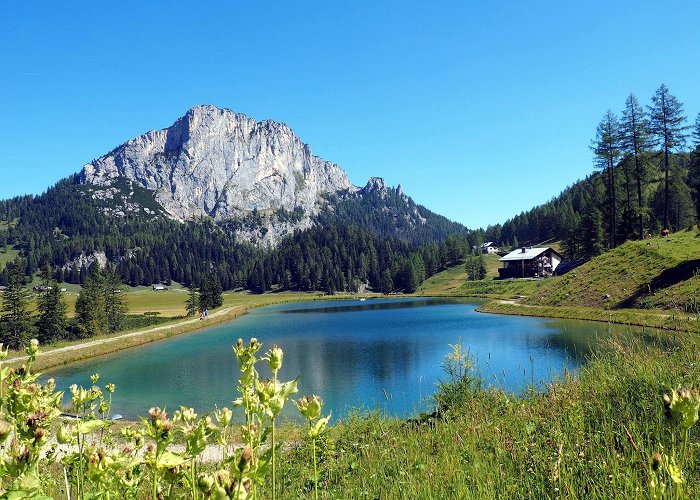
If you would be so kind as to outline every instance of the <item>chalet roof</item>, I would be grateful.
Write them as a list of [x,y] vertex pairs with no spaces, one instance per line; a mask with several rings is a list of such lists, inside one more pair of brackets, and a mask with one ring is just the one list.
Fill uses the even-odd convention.
[[492,241],[486,242],[481,245],[481,249],[482,248],[494,247],[498,245],[496,245]]
[[510,261],[529,260],[533,259],[537,257],[548,250],[552,250],[555,254],[560,255],[550,247],[534,247],[532,248],[525,248],[524,253],[522,248],[517,249],[500,258],[499,261]]

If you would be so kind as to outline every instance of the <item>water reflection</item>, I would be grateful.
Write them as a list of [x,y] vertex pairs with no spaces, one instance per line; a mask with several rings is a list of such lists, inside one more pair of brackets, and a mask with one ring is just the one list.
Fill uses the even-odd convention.
[[[66,367],[51,373],[63,390],[73,383],[88,385],[90,373],[100,372],[102,381],[116,383],[114,411],[132,418],[146,413],[150,406],[159,405],[173,410],[182,405],[192,406],[200,412],[227,405],[235,398],[236,367],[231,348],[237,338],[258,337],[266,349],[276,342],[285,350],[285,362],[280,375],[282,379],[300,378],[300,394],[321,394],[329,410],[340,417],[351,407],[379,407],[393,414],[404,415],[429,408],[436,381],[443,375],[441,364],[453,344],[461,340],[475,359],[485,382],[513,391],[519,391],[532,380],[546,382],[566,369],[575,369],[589,352],[601,326],[589,323],[475,313],[476,303],[451,299],[378,299],[363,302],[357,301],[284,304],[257,309],[233,322]],[[261,365],[261,376],[270,376]]]
[[[464,299],[456,298],[399,298],[395,299],[369,299],[369,301],[356,300],[349,304],[327,306],[319,305],[315,306],[299,307],[299,304],[295,304],[295,307],[290,309],[283,309],[275,312],[282,314],[289,314],[330,313],[361,312],[361,311],[401,309],[450,304],[457,304],[464,303]],[[468,303],[476,303],[473,300]]]

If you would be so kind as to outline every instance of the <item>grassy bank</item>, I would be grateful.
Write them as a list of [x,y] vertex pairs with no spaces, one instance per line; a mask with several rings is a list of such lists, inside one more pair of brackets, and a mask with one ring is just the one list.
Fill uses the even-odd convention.
[[[447,269],[426,280],[416,293],[423,296],[458,296],[497,299],[478,308],[483,312],[612,322],[618,324],[687,331],[696,331],[700,309],[700,241],[696,231],[682,231],[663,238],[628,242],[595,258],[565,275],[544,279],[492,280],[468,281],[464,266],[460,265]],[[490,260],[489,271],[493,276],[496,256],[487,256]]]
[[683,314],[677,311],[625,309],[611,310],[595,308],[556,306],[543,306],[529,305],[514,301],[497,300],[488,302],[479,306],[478,311],[488,313],[542,317],[599,321],[615,324],[637,326],[649,328],[691,332],[696,332],[700,324],[698,315]]

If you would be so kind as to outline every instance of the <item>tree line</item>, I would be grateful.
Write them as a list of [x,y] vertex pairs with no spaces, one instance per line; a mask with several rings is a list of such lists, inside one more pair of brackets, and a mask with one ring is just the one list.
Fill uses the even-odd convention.
[[14,349],[25,347],[30,338],[36,338],[45,345],[56,341],[90,337],[103,333],[120,331],[125,327],[127,307],[119,289],[121,281],[113,269],[103,270],[97,265],[93,266],[87,280],[76,301],[76,316],[70,322],[67,316],[67,306],[49,265],[39,271],[40,284],[35,287],[36,314],[32,314],[29,308],[33,300],[22,271],[23,267],[18,257],[8,268],[8,279],[6,287],[1,295],[2,312],[0,316],[0,342]]
[[552,240],[562,241],[566,256],[571,259],[591,257],[631,239],[643,239],[649,233],[659,234],[663,229],[675,231],[692,227],[700,215],[700,113],[691,127],[680,101],[662,84],[645,107],[634,94],[629,94],[620,115],[608,109],[597,126],[592,144],[594,172],[585,179],[574,184],[549,202],[522,213],[505,222],[474,232],[475,239],[485,241],[491,240],[515,247],[524,244],[535,244]]
[[[218,224],[206,217],[179,223],[162,216],[149,216],[142,214],[111,215],[103,202],[94,200],[73,177],[58,183],[42,195],[20,197],[0,202],[0,220],[9,222],[0,226],[0,243],[19,251],[24,276],[32,276],[43,266],[50,265],[55,281],[82,284],[88,282],[90,265],[99,258],[108,261],[123,282],[132,286],[177,282],[186,286],[197,285],[209,274],[216,277],[223,290],[252,288],[255,292],[274,289],[343,291],[365,286],[389,291],[414,289],[424,276],[433,274],[443,264],[436,252],[449,235],[458,233],[463,240],[468,237],[467,229],[416,204],[397,189],[387,188],[360,196],[355,193],[341,193],[327,196],[328,207],[316,216],[317,224],[307,231],[299,231],[283,240],[276,249],[258,248],[237,239],[229,224]],[[0,270],[0,285],[8,281],[8,267]],[[410,253],[421,254],[411,258]]]

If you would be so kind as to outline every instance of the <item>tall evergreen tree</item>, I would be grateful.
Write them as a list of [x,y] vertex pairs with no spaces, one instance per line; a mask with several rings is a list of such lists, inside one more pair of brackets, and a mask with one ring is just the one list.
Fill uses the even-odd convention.
[[700,220],[700,112],[696,118],[693,128],[692,133],[693,149],[690,160],[688,176],[688,185],[693,191],[693,195],[695,200],[696,214]]
[[394,284],[391,271],[385,268],[381,275],[380,282],[380,288],[381,292],[386,294],[394,291]]
[[671,153],[685,147],[688,126],[685,125],[686,119],[683,113],[682,104],[671,94],[663,83],[652,98],[652,104],[649,108],[649,128],[651,136],[655,139],[655,145],[660,146],[663,151],[664,193],[663,225],[664,229],[669,228],[669,206],[670,202],[669,181]]
[[644,202],[643,198],[644,166],[643,158],[649,147],[649,136],[647,115],[634,94],[630,94],[626,100],[621,122],[621,128],[622,148],[623,152],[633,158],[637,196],[637,235],[640,240],[644,238]]
[[608,217],[609,243],[611,248],[616,247],[617,207],[616,192],[615,165],[620,154],[620,127],[619,122],[615,114],[609,109],[599,124],[597,128],[595,141],[592,148],[596,157],[596,166],[602,170],[606,178],[608,197]]
[[604,250],[603,241],[604,237],[601,212],[592,205],[581,220],[581,246],[582,256],[588,258],[601,254]]
[[95,336],[108,330],[108,326],[105,301],[104,286],[104,280],[98,264],[96,262],[92,267],[86,278],[82,288],[76,301],[75,312],[78,325],[79,336],[83,338]]
[[54,279],[50,266],[46,265],[40,272],[41,284],[37,304],[38,317],[36,325],[37,331],[37,338],[43,344],[47,344],[67,337],[67,317],[66,315],[67,307],[57,283]]
[[210,275],[205,275],[200,282],[199,291],[199,309],[203,311],[219,307],[223,304],[222,287],[217,277]]
[[125,324],[128,308],[121,290],[123,284],[119,276],[114,268],[103,272],[102,291],[104,297],[106,325],[109,332],[114,332],[122,330]]
[[27,309],[29,301],[29,295],[24,285],[23,267],[17,258],[8,272],[7,286],[2,295],[2,315],[0,319],[0,337],[5,345],[13,349],[19,349],[26,346],[33,333],[33,322],[30,314]]
[[199,300],[197,288],[194,284],[190,284],[188,288],[188,294],[186,302],[186,312],[187,316],[192,316],[196,315],[199,309]]
[[210,301],[211,299],[210,307],[212,309],[220,307],[223,305],[223,292],[222,287],[219,280],[215,275],[210,278]]

